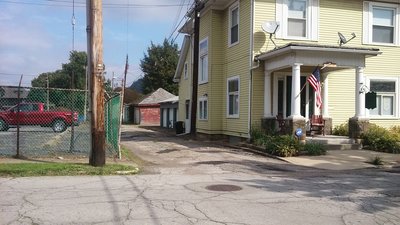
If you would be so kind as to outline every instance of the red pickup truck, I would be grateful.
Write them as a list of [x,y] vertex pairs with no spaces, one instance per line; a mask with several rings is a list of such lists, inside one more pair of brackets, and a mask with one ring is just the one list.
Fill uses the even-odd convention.
[[62,132],[66,130],[67,126],[71,126],[72,123],[77,124],[78,118],[78,113],[74,111],[73,120],[71,111],[55,111],[51,110],[47,111],[45,109],[45,104],[38,102],[24,102],[10,108],[5,111],[0,111],[0,131],[7,131],[10,125],[17,125],[19,120],[19,125],[36,125],[52,127],[54,132]]

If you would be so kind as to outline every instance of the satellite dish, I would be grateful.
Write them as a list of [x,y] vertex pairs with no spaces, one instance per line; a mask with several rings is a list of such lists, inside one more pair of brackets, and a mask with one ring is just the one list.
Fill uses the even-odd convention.
[[276,49],[277,47],[273,39],[272,40],[272,35],[276,33],[279,28],[279,22],[275,21],[266,21],[268,22],[264,22],[261,26],[264,32],[269,33],[269,38],[272,42],[274,45]]
[[275,21],[268,21],[270,22],[266,22],[262,24],[262,29],[266,32],[271,34],[275,34],[276,32],[279,28],[279,23]]
[[344,43],[345,44],[356,37],[356,34],[354,32],[350,34],[353,36],[351,38],[347,40],[343,34],[339,32],[338,31],[339,40],[339,44],[341,47]]

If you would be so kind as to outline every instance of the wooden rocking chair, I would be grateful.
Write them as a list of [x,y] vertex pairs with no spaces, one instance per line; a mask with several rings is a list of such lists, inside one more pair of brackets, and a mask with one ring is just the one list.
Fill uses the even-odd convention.
[[322,116],[323,115],[312,115],[310,122],[310,133],[314,132],[312,131],[317,131],[321,134],[322,133],[325,137],[325,131],[324,126],[325,128],[325,122]]

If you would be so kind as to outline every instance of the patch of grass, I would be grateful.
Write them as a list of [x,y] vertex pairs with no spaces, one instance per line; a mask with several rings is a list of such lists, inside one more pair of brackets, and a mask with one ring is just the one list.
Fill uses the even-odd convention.
[[54,163],[50,162],[48,163],[10,163],[0,164],[0,176],[13,177],[43,176],[65,176],[88,175],[106,175],[129,174],[135,174],[139,171],[137,167],[133,166],[117,164],[107,164],[103,167],[93,167],[88,164],[78,163]]
[[383,165],[384,163],[384,162],[381,157],[377,156],[376,156],[370,160],[369,163],[375,165]]

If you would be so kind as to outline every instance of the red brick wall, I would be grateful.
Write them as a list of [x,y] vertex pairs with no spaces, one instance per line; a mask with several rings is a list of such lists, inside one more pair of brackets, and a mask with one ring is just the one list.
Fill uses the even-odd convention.
[[160,107],[158,106],[154,106],[156,107],[142,107],[140,108],[141,120],[140,124],[143,125],[160,125]]

